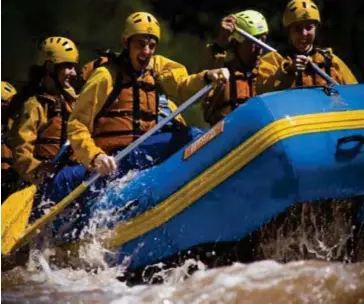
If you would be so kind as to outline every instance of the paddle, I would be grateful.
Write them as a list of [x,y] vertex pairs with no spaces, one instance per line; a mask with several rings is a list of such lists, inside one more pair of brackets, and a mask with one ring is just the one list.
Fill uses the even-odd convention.
[[[253,36],[238,28],[235,28],[236,31],[245,37],[253,41],[258,44],[263,48],[269,51],[277,52],[277,50],[268,45],[262,41]],[[314,62],[310,61],[309,62],[314,71],[321,77],[326,80],[326,82],[331,86],[339,84],[336,82],[328,75],[317,66]]]
[[[99,173],[94,172],[87,180],[82,183],[69,194],[53,207],[44,215],[28,227],[25,230],[22,234],[11,240],[11,242],[7,242],[6,246],[2,246],[2,255],[8,255],[13,251],[24,245],[43,227],[50,222],[65,208],[80,195],[101,176]],[[155,126],[115,156],[115,160],[117,163],[151,136],[158,131],[165,125],[194,103],[211,89],[213,85],[209,84],[196,93],[185,102],[175,111],[161,121]]]
[[[7,247],[12,246],[13,242],[21,235],[27,226],[30,215],[32,208],[34,197],[37,191],[36,185],[32,185],[22,190],[16,192],[7,198],[1,207],[1,233],[2,249]],[[57,154],[51,162],[54,166],[67,150],[71,144],[67,141],[61,148]]]

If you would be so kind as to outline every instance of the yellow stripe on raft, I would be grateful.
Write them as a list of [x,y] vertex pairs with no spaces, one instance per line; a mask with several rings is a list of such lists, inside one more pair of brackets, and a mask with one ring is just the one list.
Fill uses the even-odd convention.
[[268,125],[256,133],[212,166],[191,181],[164,201],[151,209],[139,215],[134,218],[119,224],[112,230],[111,236],[104,241],[105,248],[116,248],[162,225],[181,212],[235,173],[240,170],[260,154],[276,143],[289,137],[310,133],[324,132],[338,130],[364,128],[364,110],[354,110],[356,111],[334,112],[302,115],[284,118],[276,121]]

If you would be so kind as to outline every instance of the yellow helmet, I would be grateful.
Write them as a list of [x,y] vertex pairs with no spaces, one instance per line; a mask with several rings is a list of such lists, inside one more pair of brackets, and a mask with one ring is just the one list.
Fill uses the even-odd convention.
[[17,93],[16,89],[9,83],[4,81],[1,81],[1,100],[3,101],[2,104],[2,106],[4,101],[7,105],[7,103],[10,102],[11,98]]
[[43,65],[46,61],[50,61],[56,64],[68,62],[73,63],[78,63],[79,59],[79,52],[74,42],[67,38],[63,37],[48,37],[41,43],[37,58],[37,65]]
[[160,27],[159,23],[155,17],[149,13],[143,12],[137,12],[132,14],[126,19],[124,31],[122,36],[127,39],[134,35],[139,34],[143,34],[152,35],[160,41]]
[[[268,32],[268,25],[266,20],[264,16],[259,12],[252,10],[246,10],[233,15],[236,17],[236,25],[238,28],[243,30],[249,34],[253,36],[257,36]],[[231,39],[235,39],[241,44],[246,38],[237,32],[235,32],[231,35]]]
[[284,12],[283,17],[283,24],[286,28],[295,22],[305,20],[312,20],[316,21],[320,24],[320,14],[318,8],[316,4],[310,0],[291,0],[287,5]]

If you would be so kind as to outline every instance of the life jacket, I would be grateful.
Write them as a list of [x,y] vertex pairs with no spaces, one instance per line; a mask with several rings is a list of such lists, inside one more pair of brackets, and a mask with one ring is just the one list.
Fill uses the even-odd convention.
[[[341,78],[337,71],[334,67],[332,63],[333,55],[331,49],[322,49],[315,46],[309,54],[308,54],[312,59],[315,64],[336,82],[341,83]],[[300,70],[297,74],[293,87],[309,86],[323,86],[327,85],[327,81],[322,78],[314,71],[310,65],[307,65],[306,71],[301,72]],[[292,50],[284,51],[289,57],[293,57],[292,54]]]
[[118,92],[116,98],[111,98],[111,102],[105,102],[104,106],[97,115],[94,122],[94,128],[92,136],[97,146],[104,150],[107,154],[122,147],[126,147],[141,135],[149,130],[157,124],[158,120],[158,115],[159,99],[156,88],[155,79],[151,71],[147,71],[142,75],[137,78],[129,75],[124,71],[120,71],[117,76],[112,94]]
[[[121,54],[108,51],[100,52],[100,57],[99,57],[89,62],[84,65],[81,72],[81,76],[85,82],[90,77],[94,70],[101,66],[114,63],[119,64]],[[165,95],[158,92],[159,96],[159,100],[158,102],[159,106],[158,113],[158,122],[167,116],[173,113],[178,107],[170,100]],[[186,122],[180,114],[174,120],[170,122],[166,125],[165,129],[168,128],[187,126]]]
[[40,102],[45,112],[47,119],[47,123],[39,130],[33,154],[36,159],[43,160],[49,160],[54,158],[62,145],[67,141],[67,122],[72,110],[72,105],[73,100],[67,100],[61,95],[56,97],[44,94],[36,96],[38,101]]
[[81,72],[81,76],[85,82],[90,77],[92,73],[96,68],[108,63],[109,62],[112,60],[116,59],[118,55],[117,53],[111,53],[108,52],[104,53],[99,57],[85,64],[82,68]]
[[226,116],[240,105],[246,102],[250,98],[256,95],[255,83],[256,81],[256,73],[251,71],[242,72],[235,70],[231,67],[228,66],[231,75],[229,82],[225,85],[217,87],[213,92],[212,95],[205,99],[203,107],[205,121],[213,125]]

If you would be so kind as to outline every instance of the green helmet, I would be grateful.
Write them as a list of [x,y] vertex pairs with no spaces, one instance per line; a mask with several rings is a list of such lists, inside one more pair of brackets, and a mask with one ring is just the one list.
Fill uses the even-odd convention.
[[[262,14],[256,11],[252,10],[246,10],[233,15],[237,18],[235,26],[253,36],[257,36],[268,32],[268,25],[266,20]],[[235,32],[231,35],[231,39],[237,40],[237,42],[242,43],[246,38],[237,32]]]

